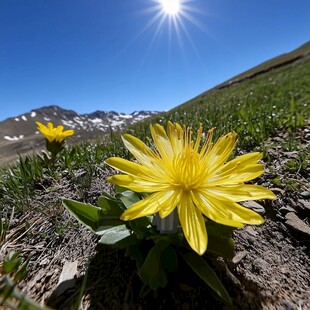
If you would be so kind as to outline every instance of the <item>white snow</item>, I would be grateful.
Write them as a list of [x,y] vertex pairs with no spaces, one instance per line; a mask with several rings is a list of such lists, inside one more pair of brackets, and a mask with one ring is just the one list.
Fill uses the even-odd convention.
[[45,122],[46,121],[50,121],[51,119],[48,117],[44,117]]
[[25,115],[22,115],[21,118],[25,121],[27,121],[27,119]]
[[96,119],[90,119],[88,120],[95,124],[97,123],[101,123],[102,121],[102,119],[98,118],[94,118]]
[[69,126],[67,127],[75,128],[76,126],[72,120],[62,120],[64,119],[61,120],[64,126]]
[[15,121],[19,122],[19,118],[15,118]]
[[124,124],[123,121],[119,121],[109,120],[110,122],[110,126],[113,127],[122,126]]
[[36,112],[32,111],[30,116],[32,117],[32,118],[36,116]]
[[19,137],[15,136],[12,137],[8,136],[4,136],[4,140],[5,139],[9,141],[17,141],[24,138],[24,135],[19,135]]
[[119,117],[123,118],[130,119],[134,116],[126,114],[125,114],[120,114]]

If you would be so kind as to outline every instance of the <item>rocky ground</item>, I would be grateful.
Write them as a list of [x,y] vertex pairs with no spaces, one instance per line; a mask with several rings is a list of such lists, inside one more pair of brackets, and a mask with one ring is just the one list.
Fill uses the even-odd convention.
[[230,307],[225,306],[202,281],[185,268],[171,277],[168,287],[157,291],[142,299],[138,297],[140,283],[135,270],[135,264],[120,251],[96,246],[97,238],[77,223],[64,209],[61,203],[61,197],[77,199],[96,204],[97,199],[103,191],[111,191],[111,187],[105,181],[106,176],[113,172],[107,168],[96,167],[90,187],[85,187],[83,180],[85,173],[82,169],[77,171],[74,180],[65,173],[59,180],[46,179],[37,186],[38,196],[36,200],[31,202],[26,213],[14,217],[9,235],[1,251],[3,255],[11,250],[20,250],[25,257],[31,256],[28,276],[21,284],[22,290],[35,300],[56,309],[70,309],[78,297],[84,282],[85,288],[80,309],[262,309],[305,310],[310,309],[310,186],[309,182],[310,160],[309,156],[310,134],[310,125],[298,130],[294,138],[283,132],[268,141],[262,148],[266,155],[266,173],[256,181],[272,189],[277,195],[277,199],[271,202],[250,203],[246,205],[265,216],[266,222],[260,226],[248,226],[234,233],[236,255],[232,261],[208,257],[208,261],[216,271],[232,298],[234,306]]

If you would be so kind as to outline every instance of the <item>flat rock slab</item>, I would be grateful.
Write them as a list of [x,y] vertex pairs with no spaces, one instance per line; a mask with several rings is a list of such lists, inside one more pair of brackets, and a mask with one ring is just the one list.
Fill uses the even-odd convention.
[[285,219],[286,219],[285,224],[298,231],[299,232],[306,234],[309,236],[310,236],[310,226],[308,225],[303,221],[293,212],[290,212],[286,214]]

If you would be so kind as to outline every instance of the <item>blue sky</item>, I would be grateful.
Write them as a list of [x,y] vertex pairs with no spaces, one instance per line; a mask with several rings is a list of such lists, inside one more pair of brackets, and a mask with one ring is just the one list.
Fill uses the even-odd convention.
[[100,110],[130,113],[137,110],[168,110],[184,102],[218,84],[268,59],[296,48],[310,40],[310,0],[284,0],[180,0],[180,13],[173,16],[164,14],[159,0],[0,0],[0,121],[47,105],[56,105],[82,113],[88,113]]

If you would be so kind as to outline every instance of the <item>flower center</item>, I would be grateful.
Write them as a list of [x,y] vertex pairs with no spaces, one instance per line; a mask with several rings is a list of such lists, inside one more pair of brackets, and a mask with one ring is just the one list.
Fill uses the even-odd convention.
[[184,190],[190,191],[191,190],[198,187],[200,183],[200,159],[198,153],[194,150],[190,148],[187,148],[180,153],[174,160],[174,172],[173,174],[174,184],[176,187],[180,187]]

